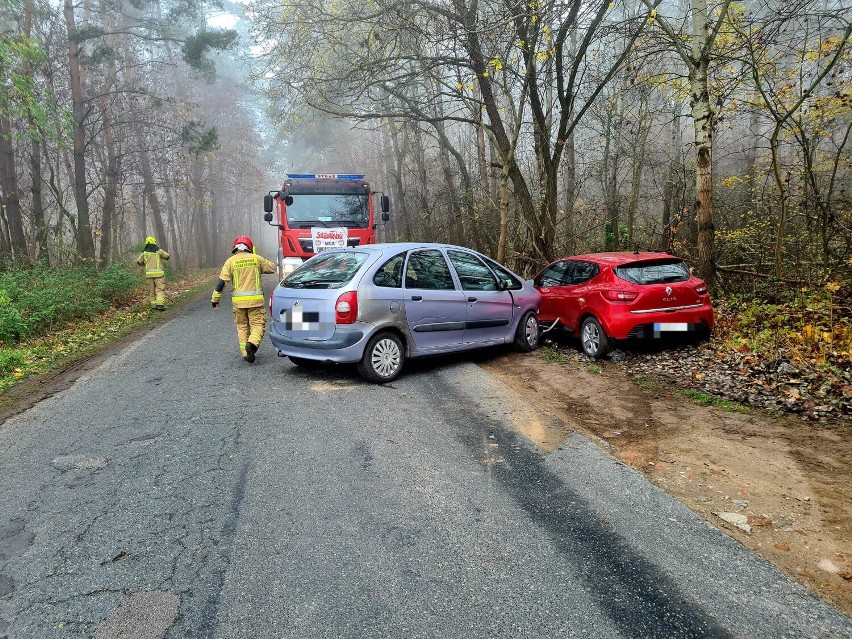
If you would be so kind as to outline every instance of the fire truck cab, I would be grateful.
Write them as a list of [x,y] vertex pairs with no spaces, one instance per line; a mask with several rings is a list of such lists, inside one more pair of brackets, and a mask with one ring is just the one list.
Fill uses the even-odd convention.
[[[278,275],[282,278],[316,253],[330,248],[351,247],[376,243],[374,208],[374,195],[380,194],[372,191],[363,174],[287,174],[280,190],[269,192],[264,198],[265,221],[278,228]],[[389,197],[380,193],[381,219],[385,222],[389,220]],[[277,224],[273,222],[277,210]]]

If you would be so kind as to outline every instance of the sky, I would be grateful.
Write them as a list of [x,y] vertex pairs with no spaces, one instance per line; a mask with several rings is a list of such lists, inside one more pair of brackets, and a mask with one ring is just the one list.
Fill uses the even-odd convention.
[[222,29],[232,29],[240,19],[238,16],[227,12],[221,12],[212,15],[208,15],[207,22],[210,27]]

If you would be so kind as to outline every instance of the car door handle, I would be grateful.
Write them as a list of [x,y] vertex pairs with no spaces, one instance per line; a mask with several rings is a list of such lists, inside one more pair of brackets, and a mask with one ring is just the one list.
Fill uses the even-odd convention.
[[421,295],[412,295],[411,298],[412,301],[420,301],[423,299]]
[[477,298],[475,297],[469,297],[468,296],[467,301],[473,303],[477,302]]

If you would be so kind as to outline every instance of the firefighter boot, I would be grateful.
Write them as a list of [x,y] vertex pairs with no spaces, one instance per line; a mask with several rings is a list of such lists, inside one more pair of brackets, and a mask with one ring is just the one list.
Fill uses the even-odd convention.
[[246,342],[246,351],[245,360],[252,364],[255,360],[255,354],[257,351],[257,346],[251,342]]

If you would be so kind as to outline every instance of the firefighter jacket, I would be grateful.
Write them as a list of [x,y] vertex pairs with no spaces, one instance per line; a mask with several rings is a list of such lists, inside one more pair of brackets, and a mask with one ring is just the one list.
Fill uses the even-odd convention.
[[159,248],[155,245],[146,245],[145,249],[136,260],[137,264],[145,266],[145,278],[155,278],[164,277],[165,274],[163,270],[161,260],[169,260],[170,256],[167,252]]
[[[264,306],[264,295],[261,280],[261,273],[274,273],[276,268],[274,263],[259,255],[242,251],[240,251],[233,255],[224,263],[219,278],[225,282],[233,282],[232,303],[235,308],[252,308]],[[221,292],[213,291],[212,302],[218,302],[221,297]]]

